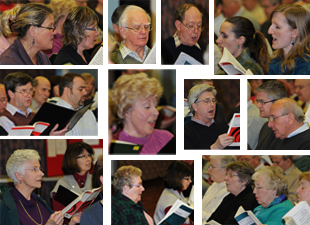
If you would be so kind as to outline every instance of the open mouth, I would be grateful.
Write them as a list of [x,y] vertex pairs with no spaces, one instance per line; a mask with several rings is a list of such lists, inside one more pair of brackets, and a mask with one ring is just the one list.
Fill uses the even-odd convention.
[[156,121],[149,121],[148,124],[152,127],[154,128],[155,126]]

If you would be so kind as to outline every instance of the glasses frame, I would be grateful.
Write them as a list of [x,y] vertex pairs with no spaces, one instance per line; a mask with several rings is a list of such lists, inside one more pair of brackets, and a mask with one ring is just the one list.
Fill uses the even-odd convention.
[[52,29],[53,33],[56,29],[56,27],[55,26],[51,27],[47,27],[43,26],[39,25],[41,26],[37,25],[39,26],[35,26],[39,28],[44,28],[49,30],[50,32]]
[[197,30],[197,31],[201,32],[205,29],[204,28],[203,26],[200,27],[196,26],[190,27],[182,22],[183,21],[180,21],[183,26],[185,26],[185,28],[186,28],[191,32],[195,31],[196,28]]
[[[143,30],[143,28],[146,32],[150,32],[153,28],[151,24],[149,25],[139,26],[139,29],[125,26],[125,28],[132,30],[137,33],[140,32],[144,31]],[[148,27],[148,29],[145,28]]]
[[258,104],[263,105],[267,104],[268,103],[277,101],[279,99],[275,99],[273,100],[268,101],[264,102],[263,100],[255,100],[257,104],[258,106]]
[[86,160],[88,158],[93,158],[93,154],[89,154],[85,155],[77,156],[76,159],[81,159]]
[[269,117],[269,121],[274,122],[275,120],[276,119],[280,117],[282,117],[287,115],[290,113],[288,113],[275,117]]
[[18,93],[24,95],[22,96],[26,96],[30,94],[31,96],[34,92],[34,90],[33,89],[29,90],[25,90],[25,89],[21,91],[15,91],[15,93]]
[[87,30],[97,32],[99,31],[99,27],[97,26],[94,28],[90,28],[86,27],[85,30]]

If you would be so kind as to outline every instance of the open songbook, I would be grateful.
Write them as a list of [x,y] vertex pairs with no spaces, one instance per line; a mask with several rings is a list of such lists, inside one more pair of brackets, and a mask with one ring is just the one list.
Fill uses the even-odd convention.
[[156,42],[153,46],[153,47],[150,51],[143,63],[144,64],[156,64]]
[[181,52],[174,64],[175,65],[202,65],[201,63],[191,56],[183,52]]
[[248,69],[247,71],[236,59],[229,51],[226,47],[224,47],[223,52],[223,54],[221,60],[220,59],[219,64],[227,74],[228,75],[253,75],[252,71]]
[[8,136],[29,136],[33,135],[34,136],[38,136],[42,133],[48,128],[50,124],[45,122],[37,122],[32,125],[18,126],[12,127],[12,128],[8,134]]
[[286,214],[281,218],[286,222],[284,223],[287,225],[309,225],[310,223],[310,207],[306,201],[303,201],[299,203],[294,207]]
[[238,223],[240,225],[260,225],[261,223],[253,213],[251,210],[249,210],[245,211],[243,207],[241,205],[238,209],[236,214],[235,215],[235,219]]
[[234,113],[233,117],[230,122],[229,127],[229,128],[228,132],[227,132],[229,136],[233,136],[235,138],[232,144],[228,146],[240,146],[240,113]]
[[139,145],[134,143],[117,140],[113,140],[111,141],[110,150],[110,154],[139,154],[143,146],[144,145]]

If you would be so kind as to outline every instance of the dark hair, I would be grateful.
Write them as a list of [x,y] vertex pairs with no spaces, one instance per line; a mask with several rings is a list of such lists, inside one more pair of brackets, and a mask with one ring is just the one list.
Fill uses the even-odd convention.
[[287,92],[283,84],[280,82],[276,80],[269,80],[260,85],[256,90],[258,91],[256,92],[266,92],[267,95],[269,99],[274,100],[282,99],[283,98],[287,97]]
[[19,86],[23,86],[29,83],[30,81],[31,85],[33,80],[28,74],[21,72],[15,72],[8,74],[4,79],[4,83],[8,100],[9,101],[10,101],[10,97],[8,93],[9,90],[13,92],[15,92],[17,87]]
[[[71,144],[70,144],[66,150],[63,160],[62,165],[62,171],[67,175],[71,175],[77,172],[80,172],[80,168],[78,166],[77,162],[76,157],[83,152],[84,149],[89,153],[93,155],[94,155],[94,151],[92,147],[88,144],[84,142],[76,142]],[[93,167],[93,163],[91,163],[92,165]]]
[[226,167],[226,171],[231,170],[237,173],[237,174],[239,178],[240,182],[242,182],[246,181],[246,185],[248,185],[252,183],[252,179],[251,178],[255,171],[253,167],[249,162],[243,161],[236,161],[238,162],[233,162],[229,163]]
[[75,77],[79,77],[84,80],[85,80],[83,76],[79,74],[73,73],[68,73],[62,77],[59,83],[59,93],[61,97],[63,93],[65,87],[69,87],[71,89],[73,85],[73,81]]
[[193,172],[190,166],[186,163],[182,161],[175,161],[171,163],[166,172],[166,174],[164,178],[164,186],[167,188],[171,188],[177,190],[182,191],[183,188],[182,183],[183,178],[187,176],[191,176],[192,178]]
[[15,31],[19,37],[24,37],[27,33],[30,27],[33,26],[41,26],[44,22],[48,15],[52,15],[52,11],[50,8],[43,4],[33,3],[27,3],[21,8],[16,16],[15,21],[12,21],[12,31]]
[[119,20],[123,12],[127,6],[128,5],[121,5],[117,7],[114,11],[111,17],[112,24],[120,25],[119,24]]
[[178,21],[182,21],[184,20],[184,16],[185,12],[191,8],[192,7],[193,7],[197,8],[199,12],[200,12],[202,17],[202,21],[204,21],[203,18],[203,14],[198,8],[196,5],[190,3],[186,3],[186,4],[181,5],[177,10],[175,14],[175,21],[180,20]]
[[245,38],[245,42],[243,44],[243,48],[249,48],[250,55],[262,68],[265,74],[268,74],[269,56],[266,41],[264,35],[260,32],[255,30],[253,23],[248,19],[240,16],[234,16],[236,17],[227,18],[225,21],[230,23],[234,25],[233,29],[232,27],[232,32],[234,33],[236,38],[238,38],[242,36]]
[[102,187],[101,181],[100,180],[100,176],[103,176],[103,155],[100,155],[97,160],[95,165],[93,174],[92,179],[92,188],[96,188],[101,186]]

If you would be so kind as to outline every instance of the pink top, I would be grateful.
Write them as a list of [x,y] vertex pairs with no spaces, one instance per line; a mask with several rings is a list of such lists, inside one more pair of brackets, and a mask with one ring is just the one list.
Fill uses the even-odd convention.
[[118,136],[118,140],[125,141],[141,145],[143,145],[142,149],[140,153],[141,154],[156,154],[175,136],[169,132],[165,130],[154,129],[153,133],[143,138],[133,137],[129,135],[123,131],[120,132]]
[[1,34],[0,37],[0,56],[10,45],[10,44],[6,38],[5,38],[3,34]]

